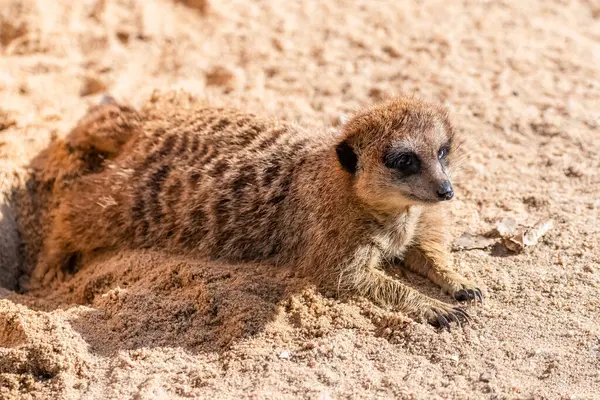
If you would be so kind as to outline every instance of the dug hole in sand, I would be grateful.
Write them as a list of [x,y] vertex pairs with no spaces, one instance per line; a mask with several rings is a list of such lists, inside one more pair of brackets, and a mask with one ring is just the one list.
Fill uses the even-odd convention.
[[[592,1],[488,2],[484,1],[272,2],[71,1],[0,0],[0,286],[0,399],[211,398],[596,398],[600,384],[600,227],[600,163],[598,159],[600,111],[600,8]],[[456,128],[469,133],[475,143],[454,200],[455,236],[466,233],[487,238],[507,216],[526,227],[551,219],[554,226],[534,245],[513,253],[499,242],[453,253],[457,270],[486,286],[486,306],[468,308],[474,323],[449,332],[422,325],[359,298],[342,301],[319,291],[294,271],[259,265],[228,265],[150,251],[109,252],[87,260],[71,280],[32,292],[17,293],[19,279],[31,270],[47,228],[47,211],[60,202],[61,185],[79,166],[51,148],[106,91],[139,109],[156,89],[185,89],[194,98],[280,118],[314,129],[335,129],[341,115],[400,91],[448,106]],[[398,276],[429,295],[449,301],[436,287],[411,274]]]

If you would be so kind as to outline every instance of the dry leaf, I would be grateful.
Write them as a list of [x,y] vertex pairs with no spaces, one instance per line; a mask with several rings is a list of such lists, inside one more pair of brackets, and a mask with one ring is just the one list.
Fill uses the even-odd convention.
[[520,252],[526,247],[533,246],[537,244],[540,238],[544,236],[553,226],[553,220],[546,220],[548,221],[541,222],[526,230],[522,230],[512,237],[504,238],[503,242],[506,248],[514,252]]
[[546,220],[548,221],[538,223],[524,234],[523,243],[527,246],[532,246],[536,244],[539,240],[542,237],[551,229],[553,228],[553,220]]
[[512,217],[506,217],[497,225],[496,229],[499,236],[505,238],[512,236],[516,231],[518,226],[516,220]]
[[457,250],[485,249],[492,246],[496,241],[495,239],[476,234],[464,233],[454,241],[454,248]]
[[509,250],[515,252],[519,252],[523,250],[524,246],[523,236],[523,232],[520,233],[510,238],[504,238],[503,241],[504,246]]

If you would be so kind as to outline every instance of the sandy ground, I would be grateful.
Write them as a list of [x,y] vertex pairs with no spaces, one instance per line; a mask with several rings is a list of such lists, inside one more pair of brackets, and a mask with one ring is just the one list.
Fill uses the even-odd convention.
[[[126,0],[46,1],[0,0],[0,287],[0,399],[253,398],[591,399],[600,397],[600,4],[594,0],[331,1],[210,1]],[[471,135],[474,145],[454,204],[455,234],[489,232],[506,216],[527,224],[553,218],[555,227],[536,245],[517,255],[501,248],[454,252],[457,269],[486,287],[487,304],[468,308],[475,322],[452,332],[438,331],[359,299],[341,301],[319,291],[293,271],[273,269],[266,265],[222,265],[146,251],[103,255],[87,261],[69,282],[35,292],[18,293],[17,281],[29,270],[46,225],[43,219],[19,218],[14,193],[32,214],[61,199],[52,198],[53,175],[32,175],[31,160],[55,138],[63,136],[104,91],[139,108],[155,89],[183,89],[212,103],[231,104],[319,129],[334,129],[340,116],[380,98],[404,91],[448,106],[457,128]],[[436,288],[408,273],[402,279],[449,302]]]

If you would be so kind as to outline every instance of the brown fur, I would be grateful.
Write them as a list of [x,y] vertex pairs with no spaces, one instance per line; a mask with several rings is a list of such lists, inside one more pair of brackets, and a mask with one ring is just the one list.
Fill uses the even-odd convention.
[[[442,109],[410,98],[397,98],[359,112],[342,127],[340,136],[304,132],[299,128],[229,109],[202,107],[140,114],[112,103],[99,106],[74,129],[66,141],[72,147],[103,152],[107,158],[101,172],[89,174],[77,180],[56,210],[51,233],[45,242],[41,260],[32,276],[32,285],[47,282],[64,273],[62,267],[73,254],[88,254],[97,249],[135,247],[158,247],[235,261],[262,260],[299,267],[323,284],[368,297],[375,301],[446,326],[450,321],[463,322],[469,318],[461,309],[428,297],[390,277],[381,268],[399,258],[409,268],[433,281],[458,299],[481,299],[480,290],[450,269],[448,219],[444,211],[446,204],[430,199],[433,188],[457,162],[460,142]],[[409,146],[424,159],[424,171],[410,180],[399,182],[382,162],[384,151],[396,145]],[[358,161],[356,173],[342,169],[335,147],[344,140],[356,154]],[[452,142],[448,171],[436,166],[438,148],[451,138]],[[116,121],[119,129],[107,129]]]

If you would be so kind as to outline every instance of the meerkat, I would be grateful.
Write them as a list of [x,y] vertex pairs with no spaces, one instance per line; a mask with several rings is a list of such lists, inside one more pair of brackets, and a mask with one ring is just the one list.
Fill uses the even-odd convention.
[[[301,269],[321,285],[368,298],[377,303],[445,327],[470,320],[463,308],[428,297],[384,272],[384,266],[400,261],[409,269],[431,280],[458,301],[482,301],[482,290],[450,268],[448,201],[454,197],[451,175],[461,155],[461,138],[452,127],[445,109],[413,98],[397,97],[354,113],[336,133],[311,133],[293,125],[259,117],[233,109],[201,107],[148,116],[110,102],[99,107],[66,137],[73,147],[89,147],[105,153],[108,159],[102,171],[81,177],[65,195],[54,214],[52,228],[30,282],[41,285],[64,275],[64,266],[74,254],[87,254],[98,249],[139,248],[163,248],[175,251],[192,251],[209,258],[233,261],[264,261]],[[115,120],[124,129],[103,129]]]

